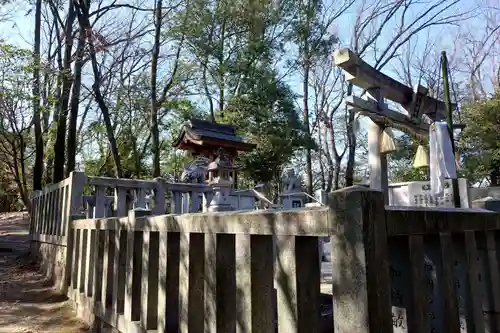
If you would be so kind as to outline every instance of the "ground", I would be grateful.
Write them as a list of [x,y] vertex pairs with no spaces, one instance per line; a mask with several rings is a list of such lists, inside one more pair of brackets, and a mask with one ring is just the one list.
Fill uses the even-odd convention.
[[74,313],[64,296],[56,294],[51,285],[38,270],[36,263],[30,260],[27,254],[29,249],[28,234],[28,221],[26,213],[13,213],[11,214],[0,214],[0,333],[77,333],[90,332],[84,324],[76,318]]

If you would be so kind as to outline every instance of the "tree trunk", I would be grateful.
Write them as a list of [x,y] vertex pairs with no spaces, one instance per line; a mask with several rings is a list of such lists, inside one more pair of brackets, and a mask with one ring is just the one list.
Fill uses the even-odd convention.
[[66,177],[68,177],[71,172],[75,170],[76,160],[77,140],[76,142],[77,132],[77,122],[80,99],[81,84],[82,76],[82,71],[84,60],[83,61],[85,46],[85,32],[80,29],[75,61],[73,85],[71,95],[71,106],[69,118],[69,122],[66,151],[67,159]]
[[53,180],[54,183],[60,182],[64,179],[65,147],[67,120],[69,100],[72,82],[71,65],[71,58],[73,46],[73,24],[75,17],[75,12],[73,2],[70,1],[68,5],[68,15],[65,28],[65,50],[63,63],[62,80],[62,90],[59,105],[59,116],[57,126],[56,139],[54,145],[54,157]]
[[[309,97],[309,79],[310,65],[309,67],[310,60],[307,54],[303,62],[305,62],[304,67],[303,92],[303,118],[306,132],[308,136],[310,136],[309,115],[309,105],[308,101]],[[307,147],[306,152],[306,182],[307,192],[309,195],[313,195],[313,187],[312,164],[312,153],[311,148]],[[308,41],[306,38],[305,45],[306,53],[308,53]]]
[[121,165],[121,161],[110,117],[109,110],[100,90],[101,80],[101,75],[98,66],[95,48],[92,38],[92,30],[89,18],[89,10],[85,0],[73,0],[78,7],[77,12],[80,28],[85,31],[89,48],[94,78],[94,83],[92,87],[95,99],[99,106],[104,120],[111,151],[115,164],[117,178],[123,178],[123,173]]
[[[353,112],[350,112],[348,118],[347,130],[348,146],[348,158],[345,175],[345,187],[352,186],[354,183],[354,168],[355,164],[356,142],[356,134],[354,131],[354,126],[355,116]],[[352,95],[352,90],[353,86],[349,82],[347,90],[347,96]]]
[[33,171],[33,190],[42,190],[43,165],[44,153],[44,146],[41,126],[40,103],[40,62],[41,26],[41,14],[42,0],[36,0],[35,19],[35,30],[34,32],[35,36],[33,57],[34,61],[33,76],[33,85],[32,89],[33,95],[33,120],[35,136],[35,161]]
[[158,120],[157,90],[157,67],[160,48],[160,40],[162,16],[162,0],[157,0],[155,8],[155,38],[152,56],[151,73],[151,123],[152,145],[151,149],[153,156],[153,177],[161,177],[160,162],[159,135]]

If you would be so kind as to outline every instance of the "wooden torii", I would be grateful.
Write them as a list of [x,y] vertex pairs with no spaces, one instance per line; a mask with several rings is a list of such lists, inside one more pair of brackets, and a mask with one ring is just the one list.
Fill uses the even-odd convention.
[[[386,127],[391,127],[421,136],[428,137],[429,127],[432,122],[446,119],[446,111],[444,102],[427,95],[428,91],[426,87],[418,85],[413,89],[386,75],[365,62],[349,49],[344,48],[334,51],[334,64],[343,69],[346,81],[365,90],[365,99],[355,96],[347,96],[345,102],[350,112],[356,112],[369,117],[368,136],[368,159],[370,175],[370,187],[384,192],[386,203],[388,203],[388,181],[387,158],[386,153],[380,152],[380,145],[383,132]],[[401,105],[403,109],[402,112],[391,110],[384,101],[385,98]],[[457,124],[457,128],[463,127]]]

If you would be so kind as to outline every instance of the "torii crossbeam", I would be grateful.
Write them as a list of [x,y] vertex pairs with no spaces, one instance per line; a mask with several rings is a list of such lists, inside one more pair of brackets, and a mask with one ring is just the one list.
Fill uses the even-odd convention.
[[[405,85],[381,72],[365,62],[350,50],[345,48],[335,51],[334,56],[335,65],[343,69],[346,81],[365,90],[367,95],[365,99],[354,96],[346,97],[345,102],[350,112],[357,112],[368,117],[372,120],[368,128],[368,160],[370,168],[370,187],[384,191],[387,203],[388,196],[387,160],[386,154],[380,152],[380,142],[383,131],[386,126],[386,119],[390,123],[390,127],[411,132],[421,136],[428,136],[429,126],[432,122],[446,119],[445,103],[428,95],[428,88],[419,85],[414,89]],[[385,98],[401,105],[405,112],[391,110],[384,102]],[[457,125],[456,128],[460,128],[464,125]]]

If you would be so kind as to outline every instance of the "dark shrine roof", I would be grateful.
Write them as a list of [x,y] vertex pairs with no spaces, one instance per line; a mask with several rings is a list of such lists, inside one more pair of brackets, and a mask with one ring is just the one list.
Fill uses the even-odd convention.
[[171,146],[179,148],[184,142],[189,142],[197,146],[230,146],[242,151],[248,151],[256,147],[254,144],[246,143],[241,137],[236,134],[234,127],[230,125],[214,123],[210,121],[195,119],[190,119],[184,123],[181,132]]

